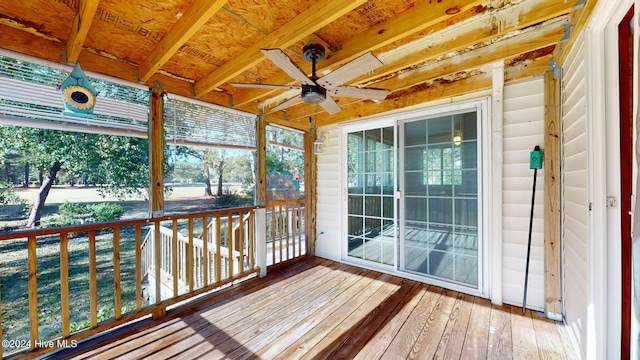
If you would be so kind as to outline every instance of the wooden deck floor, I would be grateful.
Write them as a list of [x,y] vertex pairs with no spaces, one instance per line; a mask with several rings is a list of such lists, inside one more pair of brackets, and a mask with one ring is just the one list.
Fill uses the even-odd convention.
[[149,319],[80,344],[77,348],[58,353],[55,357],[82,359],[125,358],[184,359],[407,359],[574,359],[563,325],[544,319],[528,310],[523,317],[520,308],[508,306],[492,306],[488,300],[372,271],[357,268],[318,258],[309,258],[270,273],[266,278],[245,281],[171,312],[164,318],[154,321]]

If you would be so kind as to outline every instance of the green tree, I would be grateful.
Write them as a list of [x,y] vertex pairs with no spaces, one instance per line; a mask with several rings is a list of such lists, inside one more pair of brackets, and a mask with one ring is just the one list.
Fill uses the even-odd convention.
[[51,188],[62,170],[70,178],[84,176],[88,182],[97,184],[102,195],[111,194],[124,198],[141,193],[141,189],[148,189],[148,141],[144,139],[107,135],[90,134],[11,126],[0,126],[0,149],[17,153],[25,157],[36,170],[44,171],[46,175],[42,181],[27,223],[27,227],[33,227],[39,224],[45,202]]

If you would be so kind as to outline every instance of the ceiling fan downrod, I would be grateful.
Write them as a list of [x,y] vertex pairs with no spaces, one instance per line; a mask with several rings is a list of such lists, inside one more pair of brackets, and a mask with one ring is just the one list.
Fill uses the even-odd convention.
[[325,57],[325,49],[321,44],[315,43],[308,43],[303,48],[303,55],[304,59],[312,63],[312,76],[309,78],[315,83],[312,85],[302,85],[302,101],[309,103],[316,104],[324,102],[326,99],[326,89],[316,83],[319,78],[316,74],[316,63],[324,59]]

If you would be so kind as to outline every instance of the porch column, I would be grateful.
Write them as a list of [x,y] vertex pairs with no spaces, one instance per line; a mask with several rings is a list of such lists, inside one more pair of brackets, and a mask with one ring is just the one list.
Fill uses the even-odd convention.
[[267,236],[266,231],[266,211],[264,207],[266,203],[266,124],[265,115],[260,115],[256,124],[256,156],[255,167],[256,177],[255,204],[258,206],[263,206],[263,208],[256,209],[255,218],[256,264],[260,269],[259,276],[264,278],[267,274],[267,268],[266,245]]
[[317,159],[314,150],[314,142],[316,138],[316,130],[315,123],[312,119],[312,123],[309,131],[304,133],[305,181],[305,207],[306,217],[305,221],[306,245],[309,254],[315,254],[316,244],[316,221],[317,185],[316,181],[317,177]]
[[545,311],[547,318],[558,321],[562,320],[561,253],[561,246],[560,242],[561,236],[561,203],[560,199],[561,193],[560,184],[560,109],[559,105],[560,97],[560,71],[550,71],[545,73],[545,112],[544,167],[545,171],[544,198],[544,229]]
[[163,127],[164,101],[163,97],[164,93],[160,84],[156,84],[151,88],[150,109],[149,134],[149,172],[150,176],[149,189],[149,197],[150,217],[160,217],[164,215],[164,176],[164,131]]

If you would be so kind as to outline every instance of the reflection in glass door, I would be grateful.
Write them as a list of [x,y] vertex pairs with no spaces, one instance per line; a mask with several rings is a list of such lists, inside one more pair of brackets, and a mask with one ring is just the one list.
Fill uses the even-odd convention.
[[395,244],[394,221],[394,130],[393,126],[381,128],[351,132],[347,136],[347,179],[348,183],[347,204],[347,223],[348,228],[347,251],[348,257],[359,259],[386,265],[394,265],[394,248]]
[[400,122],[400,190],[402,195],[400,205],[402,211],[399,251],[399,268],[408,272],[476,288],[479,280],[478,182],[478,116],[475,110],[424,119]]

